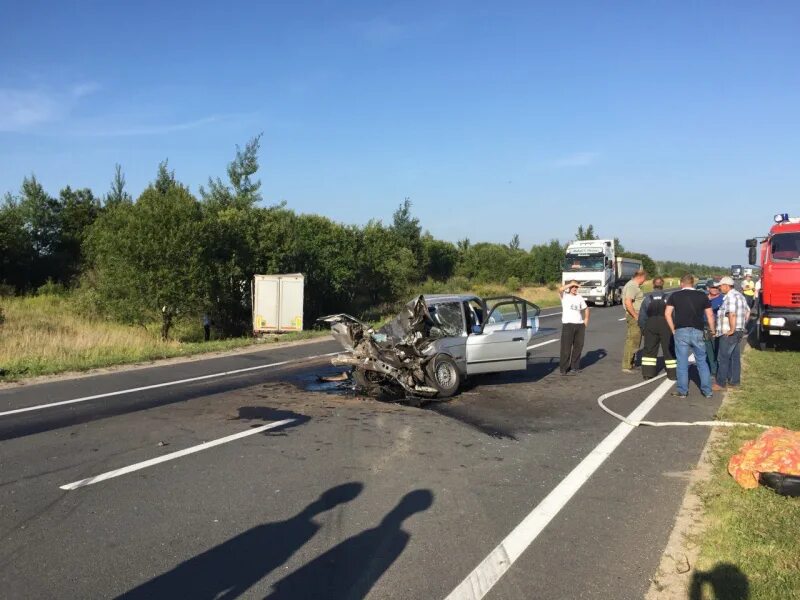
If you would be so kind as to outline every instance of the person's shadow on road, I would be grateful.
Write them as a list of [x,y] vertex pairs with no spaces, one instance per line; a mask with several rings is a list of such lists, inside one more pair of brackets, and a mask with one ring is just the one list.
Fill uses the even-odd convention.
[[403,522],[413,514],[427,510],[433,504],[433,494],[428,490],[416,490],[405,495],[394,509],[388,513],[377,527],[365,531],[342,542],[276,583],[267,600],[299,600],[322,599],[355,600],[364,598],[379,578],[401,554],[410,540],[411,535],[402,529]]
[[[717,600],[746,600],[750,597],[749,582],[747,577],[737,566],[727,563],[718,563],[711,571],[697,571],[693,574],[689,590],[689,600],[703,600],[707,598],[713,598]],[[705,586],[710,586],[714,596],[704,595]]]
[[284,563],[316,534],[321,526],[313,521],[313,517],[354,499],[361,493],[364,484],[352,482],[329,489],[298,514],[285,521],[264,524],[250,529],[213,548],[182,563],[171,570],[123,594],[118,598],[147,600],[184,598],[217,600],[237,598],[266,575]]

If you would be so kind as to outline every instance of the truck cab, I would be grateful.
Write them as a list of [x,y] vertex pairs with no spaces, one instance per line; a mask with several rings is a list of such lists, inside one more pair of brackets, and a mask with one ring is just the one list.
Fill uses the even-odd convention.
[[607,306],[621,303],[621,294],[623,286],[630,280],[634,273],[642,267],[642,261],[616,256],[614,240],[595,239],[574,241],[568,244],[562,271],[562,284],[575,279],[579,284],[579,293],[589,303]]
[[754,238],[746,241],[746,245],[749,249],[749,262],[755,265],[759,259],[761,270],[760,289],[754,309],[757,317],[756,336],[760,348],[774,346],[777,342],[800,336],[800,217],[790,217],[786,214],[775,215],[775,223],[765,238],[761,240]]

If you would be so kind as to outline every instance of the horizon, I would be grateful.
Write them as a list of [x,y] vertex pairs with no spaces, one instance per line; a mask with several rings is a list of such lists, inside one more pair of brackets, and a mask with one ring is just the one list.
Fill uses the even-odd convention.
[[117,162],[122,165],[132,197],[137,198],[164,159],[194,194],[211,177],[222,177],[238,146],[263,130],[259,173],[265,205],[287,201],[287,208],[361,226],[373,217],[386,223],[406,196],[422,226],[440,240],[507,243],[517,233],[524,249],[554,239],[569,241],[579,225],[593,224],[599,238],[619,238],[625,247],[664,260],[723,265],[746,263],[745,239],[767,232],[775,213],[790,211],[800,184],[799,53],[800,6],[777,2],[766,9],[738,1],[719,6],[600,6],[581,2],[555,8],[514,3],[490,10],[476,4],[374,6],[368,3],[312,3],[197,7],[190,3],[115,5],[84,3],[48,5],[32,2],[8,8],[0,33],[0,193],[17,193],[24,177],[34,173],[51,196],[67,185],[106,194]]

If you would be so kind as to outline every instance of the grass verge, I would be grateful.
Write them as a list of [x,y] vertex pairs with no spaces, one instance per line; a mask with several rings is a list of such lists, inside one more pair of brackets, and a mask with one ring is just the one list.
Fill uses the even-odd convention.
[[[82,371],[95,368],[218,351],[224,351],[242,347],[279,341],[291,341],[326,335],[327,331],[306,331],[259,339],[248,337],[203,342],[161,341],[156,334],[141,327],[129,326],[84,316],[75,310],[69,296],[41,295],[34,297],[6,298],[2,302],[6,322],[0,326],[0,381],[7,382],[29,377],[72,371]],[[189,339],[202,339],[200,324],[195,324],[196,332],[186,332],[191,325],[184,323],[180,325],[188,335]]]
[[[704,506],[706,526],[698,541],[700,549],[695,578],[710,581],[696,598],[743,598],[757,599],[800,598],[800,498],[783,497],[762,486],[754,490],[746,490],[738,486],[727,472],[728,461],[744,442],[758,436],[763,431],[755,428],[738,427],[724,434],[712,453],[713,477],[697,489]],[[719,413],[719,419],[780,426],[800,431],[800,354],[796,352],[759,352],[751,349],[744,355],[744,371],[741,389],[729,393],[728,400]],[[714,587],[716,595],[707,594]]]

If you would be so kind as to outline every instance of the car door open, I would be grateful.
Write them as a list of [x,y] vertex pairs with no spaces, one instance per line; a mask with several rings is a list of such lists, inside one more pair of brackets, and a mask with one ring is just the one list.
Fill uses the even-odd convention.
[[523,370],[527,368],[527,344],[531,334],[527,312],[527,303],[523,300],[512,296],[508,297],[487,299],[492,302],[487,305],[488,314],[483,324],[482,333],[468,336],[466,352],[468,374],[473,374],[513,370]]

